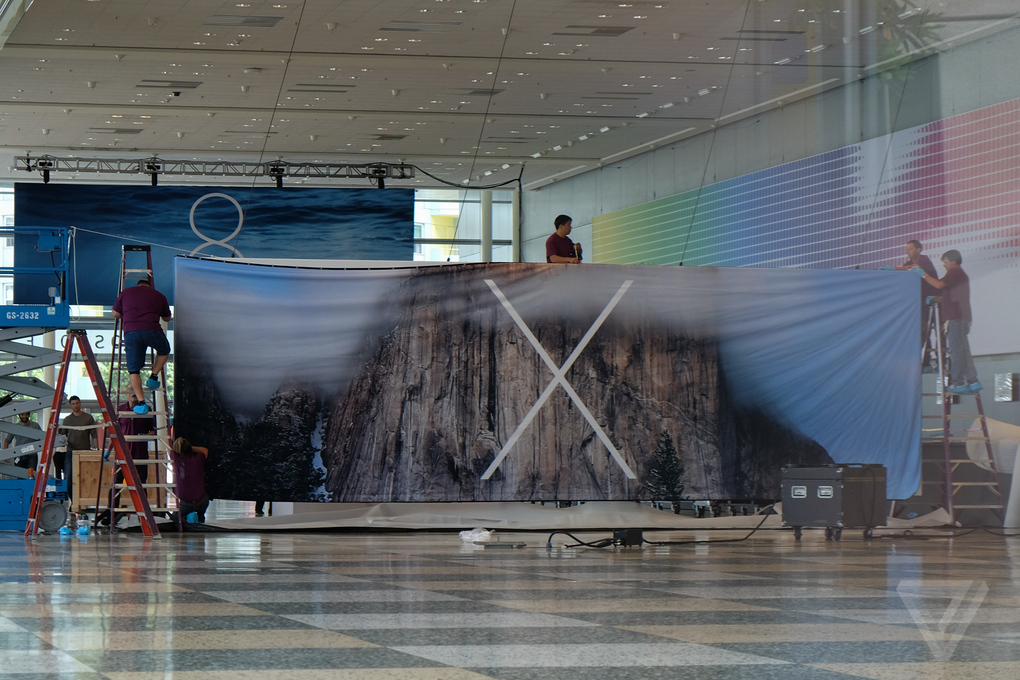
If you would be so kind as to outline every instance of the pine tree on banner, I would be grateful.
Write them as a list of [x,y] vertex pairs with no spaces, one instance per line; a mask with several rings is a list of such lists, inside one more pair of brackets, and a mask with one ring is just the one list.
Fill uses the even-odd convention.
[[645,488],[653,500],[670,501],[673,505],[674,513],[679,514],[680,507],[679,502],[683,493],[684,487],[683,479],[685,472],[669,433],[663,432],[660,437],[658,446],[653,454],[653,462],[649,474],[652,480],[645,482]]

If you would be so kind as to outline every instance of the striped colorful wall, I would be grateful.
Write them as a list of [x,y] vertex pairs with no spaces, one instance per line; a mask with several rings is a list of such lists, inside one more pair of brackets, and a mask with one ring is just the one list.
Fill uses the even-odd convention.
[[[838,268],[873,268],[902,262],[905,241],[918,238],[937,265],[939,254],[951,248],[960,250],[974,286],[976,314],[981,307],[1000,315],[1004,307],[1020,320],[1016,291],[1020,289],[1020,98],[942,120],[594,218],[592,260],[597,263],[722,266]],[[1005,328],[989,327],[974,351],[991,352],[1020,352],[1020,342]]]

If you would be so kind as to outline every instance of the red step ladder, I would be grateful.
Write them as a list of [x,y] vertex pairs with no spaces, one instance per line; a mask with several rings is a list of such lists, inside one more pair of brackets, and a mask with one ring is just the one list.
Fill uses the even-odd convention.
[[33,537],[38,531],[40,511],[45,500],[49,466],[53,456],[55,440],[60,426],[59,415],[73,349],[77,345],[92,383],[100,409],[105,432],[111,439],[111,450],[114,455],[114,463],[123,474],[133,507],[145,538],[159,538],[160,534],[133,461],[128,452],[127,444],[119,424],[117,413],[101,376],[97,361],[84,330],[70,330],[67,335],[58,376],[54,386],[54,395],[42,450],[39,455],[36,478],[29,514],[25,529],[25,537]]

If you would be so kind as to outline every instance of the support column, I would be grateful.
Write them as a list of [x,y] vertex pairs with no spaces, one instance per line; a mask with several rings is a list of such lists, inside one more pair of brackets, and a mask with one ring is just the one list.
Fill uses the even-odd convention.
[[[43,367],[43,382],[50,387],[54,384],[54,369],[53,365]],[[48,331],[43,336],[43,347],[50,349],[55,349],[55,331]],[[41,425],[49,422],[50,414],[52,409],[46,406],[42,412],[39,421]]]
[[481,247],[480,260],[487,263],[492,261],[492,190],[481,190]]
[[520,223],[521,191],[518,187],[512,194],[511,221],[511,227],[512,253],[511,262],[521,262]]

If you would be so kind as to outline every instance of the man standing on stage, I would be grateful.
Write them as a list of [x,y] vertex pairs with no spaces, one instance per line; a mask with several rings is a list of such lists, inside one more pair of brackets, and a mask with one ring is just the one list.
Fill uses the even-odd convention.
[[[926,301],[929,297],[938,295],[937,289],[926,281],[922,281],[920,297],[921,311],[921,341],[923,349],[922,369],[931,370],[931,352],[930,339],[928,331],[930,309]],[[935,268],[929,257],[922,254],[922,244],[917,240],[909,240],[906,245],[907,261],[895,269],[900,270],[911,270],[919,266],[926,275],[930,276],[934,279],[938,278]]]
[[151,348],[156,352],[156,358],[152,365],[151,374],[145,385],[150,389],[157,389],[161,384],[158,377],[169,357],[170,346],[159,320],[171,321],[171,314],[166,297],[154,289],[148,279],[140,279],[136,285],[123,291],[114,304],[112,313],[115,318],[123,318],[123,333],[130,384],[139,403],[134,408],[135,413],[144,414],[150,411],[143,394],[140,372],[145,362],[146,351]]
[[572,223],[571,217],[561,214],[554,219],[555,232],[546,240],[547,263],[567,263],[578,264],[581,260],[581,244],[575,244],[568,236],[571,231]]
[[972,319],[969,298],[969,278],[962,268],[962,257],[958,250],[949,250],[942,257],[942,263],[946,270],[945,276],[940,280],[926,273],[919,267],[913,270],[924,281],[941,290],[943,295],[942,308],[947,327],[947,342],[950,361],[950,385],[946,391],[957,394],[971,394],[981,391],[983,386],[978,380],[967,337]]

